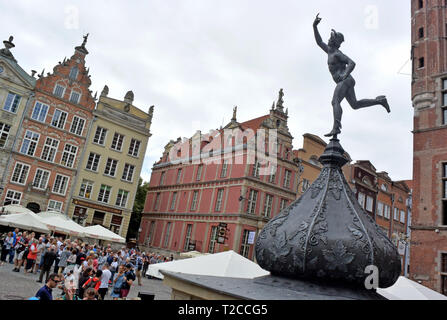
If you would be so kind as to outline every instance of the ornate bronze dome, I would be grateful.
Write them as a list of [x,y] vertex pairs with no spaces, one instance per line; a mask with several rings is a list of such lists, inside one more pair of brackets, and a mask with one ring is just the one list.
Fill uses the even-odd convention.
[[346,283],[363,286],[366,278],[371,272],[365,273],[365,267],[372,265],[378,267],[379,287],[384,288],[391,286],[397,281],[401,271],[401,262],[396,248],[370,215],[361,208],[354,194],[350,188],[341,170],[342,166],[349,161],[343,156],[344,152],[337,138],[333,138],[319,160],[323,164],[323,168],[318,178],[302,196],[269,222],[259,234],[256,244],[256,259],[260,266],[275,275],[296,278],[303,278]]

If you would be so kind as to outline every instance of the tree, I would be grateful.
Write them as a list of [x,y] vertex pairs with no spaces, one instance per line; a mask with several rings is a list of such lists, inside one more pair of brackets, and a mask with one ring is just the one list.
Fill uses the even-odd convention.
[[130,220],[127,236],[127,241],[131,238],[137,238],[141,220],[142,214],[144,207],[146,196],[149,186],[149,182],[143,182],[142,178],[140,178],[139,183],[136,194],[133,208]]

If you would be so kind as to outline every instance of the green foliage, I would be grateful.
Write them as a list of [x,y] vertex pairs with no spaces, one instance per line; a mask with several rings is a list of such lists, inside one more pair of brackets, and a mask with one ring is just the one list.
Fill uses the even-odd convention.
[[130,221],[127,236],[127,240],[131,238],[137,238],[141,220],[142,214],[144,207],[146,196],[149,186],[149,182],[144,182],[140,177],[139,183],[136,194],[134,204]]

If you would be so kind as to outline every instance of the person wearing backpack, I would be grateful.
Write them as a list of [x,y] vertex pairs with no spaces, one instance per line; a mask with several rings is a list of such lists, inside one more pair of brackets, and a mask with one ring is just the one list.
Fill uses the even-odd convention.
[[135,274],[132,269],[132,265],[130,264],[126,264],[125,267],[124,279],[123,283],[121,287],[121,297],[125,299],[128,296],[131,286],[135,280],[136,279]]
[[84,290],[84,292],[91,288],[95,290],[96,294],[97,297],[98,295],[98,289],[100,288],[101,284],[102,270],[97,270],[95,274],[95,276],[89,278],[82,286],[82,287]]

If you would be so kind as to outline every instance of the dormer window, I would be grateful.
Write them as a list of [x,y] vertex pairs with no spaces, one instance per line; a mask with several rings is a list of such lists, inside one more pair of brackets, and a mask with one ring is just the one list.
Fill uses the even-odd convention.
[[80,99],[81,93],[77,91],[73,90],[72,91],[70,97],[70,102],[75,103],[73,104],[78,104]]
[[77,77],[79,72],[77,67],[74,67],[70,70],[69,77],[71,80],[76,80]]
[[65,89],[66,88],[61,85],[57,84],[56,85],[54,91],[54,95],[61,98],[64,96]]
[[281,123],[280,119],[279,121],[278,119],[276,122],[276,127],[280,127]]

